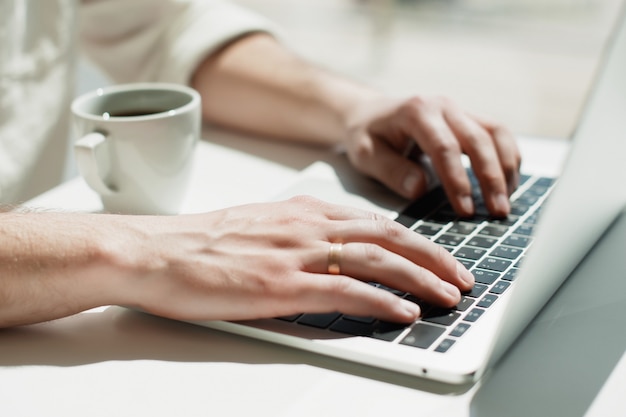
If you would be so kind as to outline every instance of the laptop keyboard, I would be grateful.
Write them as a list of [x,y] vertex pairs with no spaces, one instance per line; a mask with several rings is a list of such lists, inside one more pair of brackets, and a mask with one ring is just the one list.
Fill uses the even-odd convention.
[[481,317],[512,285],[527,248],[531,245],[533,230],[538,214],[554,183],[552,178],[522,176],[519,187],[511,199],[511,214],[505,218],[494,218],[490,216],[480,194],[476,178],[468,171],[473,182],[475,209],[475,215],[470,218],[460,218],[454,212],[441,187],[435,188],[424,197],[411,204],[399,214],[395,220],[406,227],[429,238],[449,251],[472,272],[475,278],[475,285],[471,291],[463,294],[460,303],[451,309],[431,305],[410,294],[376,283],[370,284],[416,303],[420,306],[422,313],[421,319],[412,324],[384,322],[370,317],[358,317],[335,313],[313,314],[299,314],[277,319],[335,332],[357,336],[364,336],[443,353],[449,350],[459,338],[466,334]]

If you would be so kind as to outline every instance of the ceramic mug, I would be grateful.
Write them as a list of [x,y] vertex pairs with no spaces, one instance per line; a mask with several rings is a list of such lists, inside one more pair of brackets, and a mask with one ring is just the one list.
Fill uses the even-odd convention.
[[191,174],[194,151],[198,142],[201,128],[201,99],[197,91],[186,86],[162,83],[137,83],[101,88],[76,98],[72,104],[74,126],[78,139],[74,145],[75,154],[78,170],[87,183],[101,197],[105,211],[128,214],[178,214],[185,198]]

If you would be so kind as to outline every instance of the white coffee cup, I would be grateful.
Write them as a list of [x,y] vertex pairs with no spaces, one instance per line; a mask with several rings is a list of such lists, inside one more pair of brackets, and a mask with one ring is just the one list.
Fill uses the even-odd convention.
[[199,93],[191,88],[180,85],[160,83],[138,83],[101,88],[76,98],[72,104],[75,128],[78,138],[74,146],[78,170],[87,183],[101,197],[105,211],[128,214],[178,214],[185,198],[190,179],[194,151],[199,138],[201,127],[201,101]]

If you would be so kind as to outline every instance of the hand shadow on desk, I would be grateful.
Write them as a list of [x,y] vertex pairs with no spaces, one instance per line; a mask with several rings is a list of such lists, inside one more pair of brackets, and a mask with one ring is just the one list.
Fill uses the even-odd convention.
[[[210,143],[251,155],[297,170],[301,170],[318,160],[323,160],[336,154],[330,146],[298,142],[265,137],[262,138],[236,132],[231,130],[214,127],[205,127],[202,133],[204,140]],[[344,163],[348,164],[347,159]]]
[[472,385],[456,386],[439,383],[303,351],[288,347],[150,315],[119,307],[110,307],[99,313],[84,313],[57,321],[41,324],[0,330],[0,366],[22,366],[37,365],[67,367],[110,361],[154,360],[174,362],[199,362],[216,363],[308,365],[437,394],[453,395],[465,393]]

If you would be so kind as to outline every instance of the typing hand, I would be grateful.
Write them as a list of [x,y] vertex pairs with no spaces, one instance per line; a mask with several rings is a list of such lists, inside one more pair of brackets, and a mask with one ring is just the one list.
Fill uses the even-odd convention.
[[351,116],[348,140],[346,144],[348,156],[352,164],[363,173],[377,179],[402,196],[413,199],[423,195],[427,190],[428,181],[427,172],[416,159],[407,157],[409,153],[423,153],[429,157],[452,205],[457,213],[463,216],[473,215],[474,210],[471,194],[471,185],[461,160],[461,154],[468,154],[488,209],[493,215],[504,216],[510,211],[509,196],[518,185],[521,157],[513,136],[507,129],[490,121],[469,115],[451,101],[440,97],[428,98],[416,96],[408,99],[383,101],[374,100],[361,106]]
[[391,321],[410,322],[421,314],[417,305],[366,283],[372,281],[411,293],[431,303],[451,307],[460,301],[460,291],[469,290],[473,285],[473,276],[444,249],[387,218],[364,211],[333,205],[308,197],[297,197],[286,201],[242,206],[206,214],[165,217],[128,217],[131,227],[138,228],[145,237],[141,243],[149,254],[151,272],[142,271],[133,284],[121,289],[132,304],[155,314],[177,319],[204,320],[240,320],[282,316],[305,312],[316,313],[337,311],[351,315],[372,316]]

